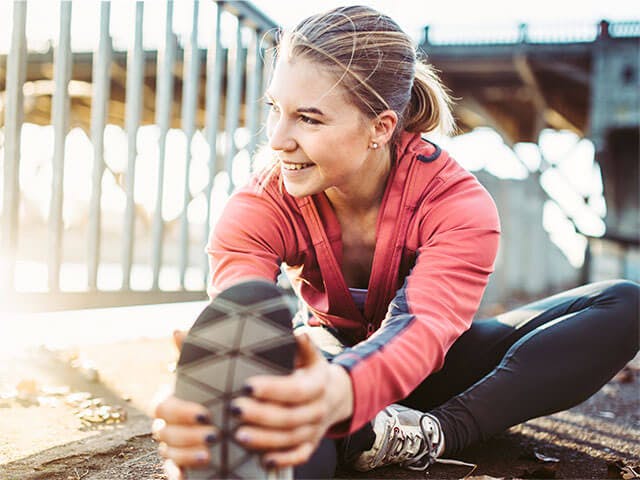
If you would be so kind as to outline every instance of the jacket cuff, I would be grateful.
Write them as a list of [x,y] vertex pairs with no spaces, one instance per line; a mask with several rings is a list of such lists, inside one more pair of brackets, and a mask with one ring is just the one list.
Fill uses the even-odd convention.
[[370,382],[365,378],[361,378],[363,373],[361,359],[357,354],[347,351],[337,356],[333,359],[332,363],[342,366],[348,373],[350,377],[353,391],[353,412],[350,418],[334,425],[327,431],[327,436],[331,438],[339,438],[351,434],[358,430],[370,420],[369,416],[372,408],[372,402],[375,397],[376,389],[375,382]]

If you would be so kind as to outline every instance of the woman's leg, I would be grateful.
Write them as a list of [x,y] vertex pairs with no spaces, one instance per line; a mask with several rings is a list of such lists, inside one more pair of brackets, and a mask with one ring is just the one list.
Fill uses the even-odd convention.
[[585,400],[599,389],[637,353],[639,338],[639,285],[626,281],[607,281],[580,287],[528,305],[491,319],[477,321],[452,347],[447,355],[443,369],[425,380],[402,404],[433,414],[440,421],[444,433],[446,454],[451,454],[475,442],[484,440],[512,426],[529,419],[566,409]]

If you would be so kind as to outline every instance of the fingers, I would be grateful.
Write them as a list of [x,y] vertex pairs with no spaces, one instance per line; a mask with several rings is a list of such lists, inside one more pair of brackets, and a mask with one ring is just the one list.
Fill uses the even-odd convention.
[[307,442],[311,442],[317,437],[319,437],[319,427],[314,425],[305,425],[292,430],[272,430],[245,425],[237,429],[235,436],[235,440],[247,449],[254,450],[273,450],[293,448]]
[[313,375],[308,372],[303,373],[294,372],[293,374],[282,376],[256,376],[249,379],[247,383],[251,391],[251,395],[256,399],[285,404],[297,404],[310,402],[318,398],[323,392],[326,387],[322,382],[324,381],[324,375]]
[[166,460],[163,465],[164,469],[166,475],[168,480],[185,480],[183,473],[181,468],[176,465],[172,460]]
[[159,452],[161,456],[172,461],[176,465],[180,467],[202,467],[208,465],[210,462],[210,455],[208,450],[204,447],[182,448],[177,448],[169,446],[162,442],[159,447]]
[[172,335],[173,337],[174,344],[177,350],[181,351],[184,340],[186,338],[187,332],[179,330],[174,330]]
[[193,425],[201,424],[202,425],[211,424],[213,420],[207,408],[200,404],[194,402],[186,401],[172,395],[167,397],[156,406],[154,410],[154,416],[163,420],[170,424]]
[[174,447],[197,447],[209,445],[217,442],[218,438],[219,432],[212,427],[200,426],[167,425],[162,419],[155,419],[152,425],[152,437],[158,441],[164,442]]
[[263,458],[263,463],[269,468],[292,466],[299,465],[307,462],[315,450],[314,444],[307,442],[293,449],[265,454]]
[[231,409],[231,413],[243,423],[269,428],[291,429],[306,424],[318,424],[325,418],[326,414],[324,403],[316,402],[310,403],[299,406],[289,406],[256,400],[252,398],[244,397],[240,397],[234,400]]

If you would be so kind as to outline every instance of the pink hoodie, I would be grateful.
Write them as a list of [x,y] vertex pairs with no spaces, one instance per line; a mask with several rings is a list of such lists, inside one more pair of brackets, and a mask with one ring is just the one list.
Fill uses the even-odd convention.
[[315,321],[336,328],[352,346],[332,360],[349,371],[354,393],[353,415],[350,420],[331,428],[330,435],[339,436],[356,431],[386,406],[406,397],[428,376],[441,368],[447,351],[453,343],[469,326],[478,307],[493,267],[498,245],[500,226],[495,204],[487,192],[474,177],[438,147],[415,134],[403,133],[386,188],[377,223],[377,241],[363,316],[355,305],[341,272],[342,250],[340,225],[330,203],[324,193],[296,199],[280,188],[278,175],[268,178],[259,175],[232,196],[211,235],[208,248],[212,277],[208,292],[213,295],[230,285],[248,277],[260,277],[275,281],[283,262],[296,293],[307,305]]

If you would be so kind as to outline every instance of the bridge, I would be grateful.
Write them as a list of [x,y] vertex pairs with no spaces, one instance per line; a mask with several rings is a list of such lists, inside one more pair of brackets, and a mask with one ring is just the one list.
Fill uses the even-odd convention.
[[[607,209],[605,237],[623,245],[638,245],[640,230],[640,154],[639,150],[640,104],[640,22],[610,23],[603,21],[598,25],[576,30],[545,30],[526,25],[501,32],[487,30],[484,37],[431,39],[430,27],[426,27],[421,47],[433,64],[441,71],[444,82],[459,99],[456,110],[457,120],[464,131],[488,125],[498,131],[509,146],[521,142],[537,143],[542,129],[570,130],[595,142],[596,159],[602,170]],[[554,166],[548,163],[542,166],[543,170]]]
[[[72,53],[69,40],[72,3],[61,3],[59,40],[47,52],[27,52],[25,34],[27,3],[15,2],[11,53],[0,56],[0,118],[4,141],[1,285],[3,302],[35,309],[146,303],[202,298],[207,267],[202,249],[216,206],[210,201],[218,174],[226,171],[229,180],[223,190],[231,190],[240,155],[252,156],[264,135],[260,127],[265,113],[258,100],[268,78],[277,24],[247,2],[216,2],[201,4],[200,15],[210,15],[210,42],[204,46],[197,41],[199,9],[194,7],[191,36],[179,39],[167,20],[163,39],[156,49],[143,49],[142,26],[146,8],[166,8],[165,18],[172,18],[173,1],[146,7],[136,4],[133,43],[125,50],[114,49],[108,27],[110,19],[109,2],[103,2],[96,26],[101,38],[95,51]],[[585,269],[552,279],[554,270],[572,268],[555,252],[534,286],[517,271],[523,270],[522,259],[529,258],[529,268],[541,268],[535,256],[521,244],[503,258],[503,276],[496,291],[521,291],[539,294],[568,283],[598,278],[594,262],[603,250],[614,251],[618,267],[606,274],[633,277],[639,268],[631,266],[638,251],[640,224],[638,197],[638,127],[640,123],[640,23],[600,23],[580,32],[548,31],[525,25],[503,33],[490,30],[481,38],[447,38],[434,26],[426,27],[421,47],[458,100],[454,112],[462,133],[484,125],[495,129],[511,147],[522,141],[537,143],[542,129],[569,130],[592,140],[603,176],[607,206],[605,239],[592,239]],[[533,239],[543,255],[555,249],[541,227],[543,195],[536,178],[558,165],[544,158],[539,171],[533,173],[527,187],[478,175],[496,197],[504,197],[503,224],[514,225],[515,244]],[[54,126],[54,147],[39,169],[51,164],[49,214],[44,218],[18,217],[29,201],[17,178],[27,165],[20,151],[21,128],[25,123]],[[63,225],[64,169],[89,163],[91,172],[86,181],[93,186],[80,224]],[[152,175],[155,200],[147,208],[133,196],[141,180],[135,177],[141,131],[152,124],[158,131]],[[162,213],[169,165],[166,161],[171,129],[180,132],[186,143],[175,162],[182,164],[182,208],[169,220]],[[44,265],[45,286],[40,293],[16,290],[16,269],[25,258],[34,258]],[[105,135],[108,124],[120,127],[126,139],[125,162],[119,171],[106,158]],[[85,131],[94,155],[87,159],[70,158],[63,148],[71,127]],[[102,183],[112,182],[124,207],[112,220],[123,228],[107,231],[103,226],[109,214],[101,205],[105,201]],[[66,291],[60,277],[66,272],[85,280],[75,292]],[[116,266],[118,283],[107,288],[100,281],[100,273]],[[205,175],[197,190],[189,186],[189,168],[201,168]],[[526,211],[505,213],[515,197],[534,206]],[[171,266],[179,279],[171,287],[162,286],[162,274]],[[195,222],[188,214],[198,201],[207,212]],[[209,149],[200,159],[194,152],[194,143],[203,138]],[[136,267],[149,269],[145,282],[136,283]],[[223,40],[220,25],[229,23],[232,36]],[[238,130],[246,132],[246,142],[238,141]],[[69,262],[79,267],[81,275],[67,267]],[[496,195],[497,188],[513,193]]]

